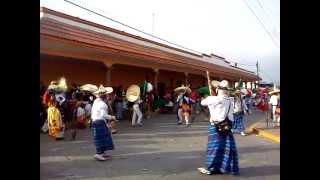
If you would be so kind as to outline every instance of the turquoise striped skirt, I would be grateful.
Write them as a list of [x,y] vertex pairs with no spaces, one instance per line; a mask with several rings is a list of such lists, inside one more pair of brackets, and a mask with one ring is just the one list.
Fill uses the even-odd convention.
[[96,147],[96,152],[97,154],[101,154],[106,151],[109,150],[113,150],[114,148],[114,146],[110,131],[106,125],[104,120],[96,120],[92,122],[93,137],[94,143]]
[[242,112],[238,112],[240,113],[236,113],[232,114],[234,115],[234,120],[232,124],[234,124],[231,126],[233,126],[232,128],[234,132],[240,132],[245,130],[244,123],[244,113]]
[[225,135],[219,135],[217,132],[215,127],[211,125],[209,125],[208,131],[209,135],[208,136],[207,157],[206,161],[207,169],[210,171],[215,171],[220,170],[222,173],[238,175],[239,173],[239,167],[237,150],[234,138],[232,133],[229,133]]

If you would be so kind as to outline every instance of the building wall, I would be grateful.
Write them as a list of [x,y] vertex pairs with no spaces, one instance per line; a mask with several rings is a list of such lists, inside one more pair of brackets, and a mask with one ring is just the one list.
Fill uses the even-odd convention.
[[199,75],[189,74],[188,77],[188,79],[191,85],[191,89],[195,89],[199,87],[200,85],[200,87],[207,86],[207,79],[204,77]]
[[54,57],[42,57],[40,60],[40,81],[47,85],[53,80],[57,80],[63,76],[67,79],[67,83],[70,84],[74,83],[81,84],[91,83],[94,84],[105,84],[105,68],[103,64],[87,61],[81,61],[63,60],[59,57],[52,58]]
[[169,87],[173,86],[173,88],[177,87],[177,81],[180,81],[180,83],[185,84],[185,77],[184,73],[180,72],[168,71],[164,70],[160,70],[159,72],[158,81],[163,83],[167,86],[165,87]]
[[[106,85],[106,69],[104,64],[98,62],[59,57],[40,55],[40,81],[44,82],[46,86],[53,80],[57,80],[63,76],[67,79],[67,83],[70,84],[74,83],[82,85],[88,83],[97,85],[102,84]],[[147,77],[154,86],[154,76],[155,74],[152,69],[133,66],[129,66],[116,64],[112,66],[111,77],[111,82],[113,87],[121,85],[125,88],[133,84],[140,85]],[[177,81],[179,81],[183,84],[185,84],[185,77],[184,73],[180,72],[169,71],[163,70],[159,70],[158,83],[164,83],[167,88],[173,86],[173,88],[177,87]],[[207,82],[205,78],[199,75],[189,74],[188,78],[191,83],[193,89],[203,85],[204,82],[206,86]]]
[[133,84],[135,84],[139,85],[144,82],[144,81],[148,76],[152,84],[154,81],[154,74],[152,69],[142,68],[134,66],[116,65],[112,65],[114,66],[111,73],[111,80],[112,86],[116,86],[121,85],[125,88]]

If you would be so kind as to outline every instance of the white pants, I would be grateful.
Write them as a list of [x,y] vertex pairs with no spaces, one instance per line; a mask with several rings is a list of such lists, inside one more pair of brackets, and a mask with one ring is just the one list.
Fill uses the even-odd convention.
[[277,106],[272,106],[273,121],[275,123],[277,123],[277,125],[280,125],[280,116],[279,118],[277,114],[276,116],[276,110]]
[[178,113],[179,121],[177,122],[182,123],[183,119],[182,113],[182,109],[180,108],[178,109]]
[[184,119],[186,123],[186,125],[190,124],[189,121],[189,116],[184,116],[182,112],[182,108],[178,109],[179,123],[183,123],[182,122]]
[[133,112],[132,121],[132,125],[135,125],[136,123],[136,118],[138,118],[138,119],[137,123],[140,124],[142,120],[142,118],[143,116],[141,111],[139,107],[139,104],[134,104],[133,107]]
[[276,106],[273,106],[272,104],[272,112],[273,118],[273,122],[276,122],[276,115],[275,110],[276,112]]

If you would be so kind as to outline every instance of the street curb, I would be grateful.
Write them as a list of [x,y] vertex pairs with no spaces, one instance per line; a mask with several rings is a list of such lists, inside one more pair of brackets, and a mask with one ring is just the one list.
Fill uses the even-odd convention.
[[280,136],[276,135],[264,130],[257,128],[253,128],[253,132],[257,134],[257,135],[273,141],[277,143],[280,143]]
[[254,128],[256,128],[256,126],[260,123],[258,120],[258,122],[251,124],[247,129],[246,127],[245,132],[250,133],[248,134],[254,133]]

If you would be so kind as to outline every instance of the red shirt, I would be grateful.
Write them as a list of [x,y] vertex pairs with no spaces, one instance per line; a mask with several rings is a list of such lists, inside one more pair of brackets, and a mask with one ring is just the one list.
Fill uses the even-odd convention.
[[194,101],[195,101],[199,98],[199,94],[195,91],[193,91],[190,96],[190,98]]

